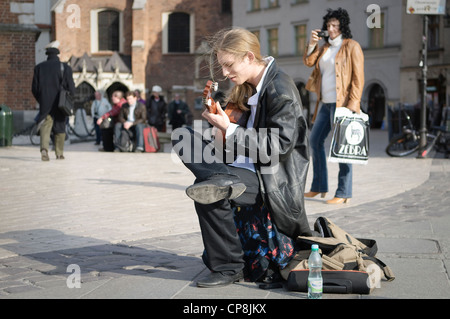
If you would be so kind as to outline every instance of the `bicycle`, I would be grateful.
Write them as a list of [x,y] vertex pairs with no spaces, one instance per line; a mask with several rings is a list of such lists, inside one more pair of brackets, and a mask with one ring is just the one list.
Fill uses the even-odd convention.
[[[420,145],[420,132],[414,128],[410,117],[405,110],[401,108],[402,113],[404,114],[407,121],[407,125],[403,127],[401,135],[394,137],[389,143],[385,150],[388,155],[394,157],[405,157],[419,151]],[[426,145],[419,155],[422,157],[426,157],[435,146],[439,152],[444,152],[448,158],[449,146],[448,132],[445,126],[432,126],[431,128],[435,134],[427,132],[426,135]]]
[[[84,109],[82,114],[81,117],[86,134],[80,134],[76,132],[75,128],[70,125],[70,122],[69,118],[66,122],[65,131],[66,134],[65,139],[66,142],[68,140],[70,135],[74,135],[78,137],[79,138],[85,138],[96,135],[95,134],[95,129],[93,128],[89,129],[86,122],[86,115],[84,111]],[[40,145],[40,136],[38,130],[38,125],[39,124],[35,123],[31,126],[30,131],[30,140],[32,145]],[[53,133],[52,131],[51,136],[50,143],[54,142],[53,141]]]

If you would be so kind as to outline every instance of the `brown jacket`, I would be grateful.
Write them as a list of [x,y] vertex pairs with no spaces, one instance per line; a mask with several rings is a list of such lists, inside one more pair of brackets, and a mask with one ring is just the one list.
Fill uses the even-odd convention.
[[[336,55],[335,61],[336,83],[336,92],[337,98],[336,103],[336,107],[346,107],[355,112],[360,113],[360,103],[364,85],[364,56],[359,43],[351,39],[344,39],[340,49]],[[309,67],[315,66],[315,67],[306,85],[306,90],[317,93],[317,102],[312,121],[314,122],[317,114],[319,101],[321,100],[321,73],[319,65],[320,59],[329,47],[330,43],[327,43],[320,48],[316,45],[314,50],[308,57],[306,48],[303,58],[304,64]]]
[[[142,124],[146,124],[147,120],[147,112],[146,108],[144,104],[140,102],[136,102],[136,106],[134,112],[134,116],[135,120],[132,125]],[[129,115],[130,107],[128,103],[125,103],[121,109],[118,118],[118,122],[125,123],[128,119]]]

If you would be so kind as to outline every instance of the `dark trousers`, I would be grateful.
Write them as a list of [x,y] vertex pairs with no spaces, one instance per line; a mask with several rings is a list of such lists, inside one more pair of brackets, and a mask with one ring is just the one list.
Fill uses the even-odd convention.
[[[233,200],[224,199],[212,204],[202,204],[195,202],[196,212],[198,216],[205,250],[203,256],[203,260],[207,267],[212,271],[230,275],[241,271],[244,267],[243,251],[236,229],[232,207],[235,206],[244,206],[256,204],[260,200],[259,187],[259,182],[256,173],[249,170],[230,166],[218,160],[217,162],[205,161],[202,155],[206,152],[213,149],[210,143],[202,138],[202,135],[187,128],[179,128],[185,132],[189,132],[189,134],[183,134],[182,138],[176,134],[172,134],[172,141],[175,151],[182,160],[185,166],[193,173],[196,178],[196,182],[204,181],[213,176],[221,176],[224,178],[239,178],[240,182],[244,183],[247,187],[246,191],[240,196]],[[195,152],[187,152],[189,147],[192,151],[193,145],[202,145]]]
[[102,141],[102,137],[101,133],[102,131],[97,123],[98,118],[96,117],[95,116],[93,122],[96,135],[96,144],[100,144]]
[[113,128],[110,128],[106,129],[102,129],[102,137],[103,147],[105,151],[109,152],[113,152],[114,150],[114,132]]

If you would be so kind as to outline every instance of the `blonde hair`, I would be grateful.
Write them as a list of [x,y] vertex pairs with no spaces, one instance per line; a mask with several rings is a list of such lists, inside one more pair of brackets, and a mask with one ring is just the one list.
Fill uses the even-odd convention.
[[[254,33],[242,28],[234,28],[232,29],[224,29],[216,33],[210,41],[210,45],[211,49],[210,54],[210,71],[212,72],[218,65],[217,60],[217,53],[220,51],[233,55],[239,59],[243,59],[251,51],[255,57],[256,62],[265,65],[266,63],[260,52],[260,44],[258,39]],[[227,95],[226,101],[237,105],[242,110],[247,111],[248,109],[246,105],[249,97],[252,96],[255,89],[250,83],[245,82],[244,84],[234,86]]]

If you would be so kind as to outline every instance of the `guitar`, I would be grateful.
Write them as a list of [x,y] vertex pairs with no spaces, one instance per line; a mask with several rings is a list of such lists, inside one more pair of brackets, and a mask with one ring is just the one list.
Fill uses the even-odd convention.
[[[229,102],[225,107],[224,111],[229,118],[231,123],[237,124],[241,126],[245,126],[247,122],[248,117],[247,113],[241,110],[236,104]],[[203,91],[203,103],[210,113],[217,114],[218,112],[217,108],[216,103],[212,97],[212,91],[218,91],[218,83],[208,80],[206,85]]]

